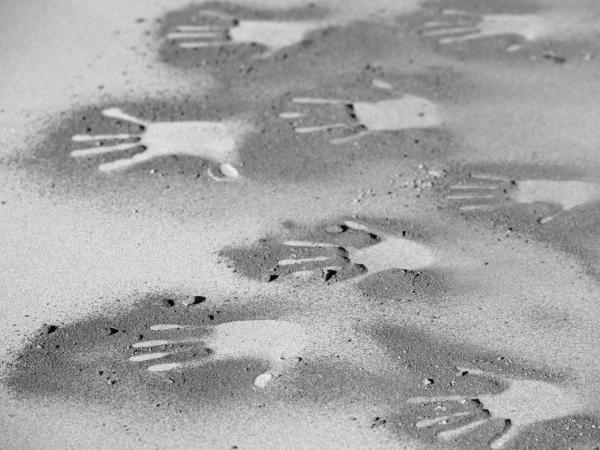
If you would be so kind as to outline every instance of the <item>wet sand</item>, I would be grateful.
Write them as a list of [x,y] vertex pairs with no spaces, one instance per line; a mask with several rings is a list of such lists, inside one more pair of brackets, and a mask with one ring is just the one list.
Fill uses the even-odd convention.
[[599,256],[597,221],[600,192],[596,98],[598,5],[581,0],[568,7],[557,1],[327,1],[311,3],[269,0],[232,3],[138,2],[127,4],[7,2],[0,7],[3,55],[0,115],[2,126],[0,214],[2,256],[0,433],[7,448],[595,448],[599,443],[600,384],[598,380]]

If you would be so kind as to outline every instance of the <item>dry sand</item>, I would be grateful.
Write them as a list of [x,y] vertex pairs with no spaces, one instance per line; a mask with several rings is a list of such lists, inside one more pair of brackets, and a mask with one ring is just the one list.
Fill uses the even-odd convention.
[[0,204],[2,295],[0,302],[0,433],[5,448],[593,448],[600,442],[599,338],[598,206],[600,198],[596,73],[600,11],[593,1],[562,2],[478,1],[250,1],[229,4],[170,1],[102,2],[35,2],[4,1],[0,8],[2,64],[0,68],[1,171]]

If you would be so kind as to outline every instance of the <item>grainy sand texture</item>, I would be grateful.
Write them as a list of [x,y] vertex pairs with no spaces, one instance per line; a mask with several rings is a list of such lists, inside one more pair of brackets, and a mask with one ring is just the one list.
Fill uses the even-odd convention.
[[238,0],[233,1],[117,0],[4,0],[0,12],[0,448],[15,449],[398,449],[600,449],[600,127],[599,43],[600,4],[592,0]]

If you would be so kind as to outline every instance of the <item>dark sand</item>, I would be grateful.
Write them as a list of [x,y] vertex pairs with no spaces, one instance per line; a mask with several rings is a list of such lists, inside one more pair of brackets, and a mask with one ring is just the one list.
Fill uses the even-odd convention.
[[[321,282],[332,283],[348,280],[367,274],[357,285],[358,289],[369,297],[385,299],[404,299],[431,298],[449,291],[450,287],[447,277],[442,271],[433,269],[417,270],[410,270],[400,267],[384,272],[372,273],[367,266],[351,261],[347,248],[362,249],[382,242],[382,237],[376,234],[380,231],[417,242],[425,242],[436,231],[434,227],[403,221],[356,217],[348,217],[329,221],[311,228],[294,223],[284,223],[288,234],[277,236],[269,236],[246,248],[224,248],[220,253],[236,273],[259,281],[272,282],[283,279],[298,271],[311,270],[320,272]],[[334,246],[329,248],[306,248],[290,247],[282,244],[286,241],[301,241],[330,244]],[[300,265],[282,266],[277,263],[292,256],[297,259],[328,258],[328,261],[310,261]],[[355,230],[344,224],[347,220],[366,225],[367,231]],[[340,268],[330,269],[332,265]]]
[[[393,433],[405,433],[437,448],[436,432],[490,416],[476,397],[481,394],[501,394],[508,386],[501,377],[543,381],[557,385],[569,379],[567,375],[542,368],[534,368],[526,362],[462,345],[450,344],[428,336],[419,330],[383,325],[369,331],[403,373],[403,381],[366,372],[360,368],[332,357],[301,360],[293,371],[282,376],[269,392],[263,392],[252,387],[252,379],[265,368],[261,361],[240,359],[210,364],[206,366],[154,374],[144,370],[145,363],[130,363],[127,358],[136,353],[131,344],[151,337],[150,324],[171,323],[209,326],[236,320],[275,318],[283,311],[272,300],[258,300],[253,307],[239,308],[228,302],[221,307],[206,307],[203,300],[186,307],[189,297],[150,296],[133,307],[109,316],[102,315],[63,326],[45,326],[33,338],[13,364],[6,384],[19,396],[71,400],[120,408],[123,402],[138,406],[141,413],[152,415],[151,408],[188,414],[207,405],[234,405],[238,402],[253,403],[266,407],[284,402],[290,406],[310,404],[342,408],[353,402],[378,402],[380,414],[372,417],[371,428],[383,427]],[[536,425],[521,435],[506,448],[562,448],[566,445],[587,448],[600,439],[600,421],[590,416],[573,416]],[[480,448],[507,426],[502,420],[494,420],[476,431],[458,438],[452,446],[458,448]],[[414,428],[419,419],[472,410],[474,415],[451,423],[430,428]],[[429,405],[410,404],[406,401],[414,396],[428,397],[437,395],[466,395],[473,399],[466,402],[440,402]],[[210,350],[193,345],[189,350],[185,350],[172,360],[208,357]],[[479,368],[494,374],[496,378],[473,375],[459,368]]]
[[[229,398],[246,398],[258,395],[252,388],[253,379],[264,369],[263,362],[254,360],[236,360],[213,363],[199,368],[155,374],[145,371],[146,363],[129,363],[128,358],[138,353],[131,345],[157,334],[148,328],[160,323],[211,327],[229,321],[276,318],[281,307],[271,300],[259,300],[254,306],[241,309],[225,300],[222,307],[207,307],[202,302],[186,306],[190,298],[165,295],[149,297],[131,308],[110,316],[100,315],[85,320],[57,327],[50,333],[47,327],[39,331],[13,365],[7,384],[21,396],[37,395],[78,400],[86,402],[101,402],[117,406],[124,401],[150,404],[173,403],[186,408],[200,407],[207,402],[214,403]],[[211,353],[204,345],[172,345],[170,349],[183,350],[180,359],[184,360],[205,357]],[[198,331],[200,337],[207,332]]]
[[[425,335],[421,331],[388,326],[373,331],[377,339],[401,365],[408,366],[414,381],[405,393],[407,397],[426,397],[454,395],[465,395],[473,399],[463,404],[459,402],[439,402],[422,405],[417,404],[399,405],[398,411],[386,417],[388,429],[410,434],[436,448],[485,448],[490,440],[502,432],[507,424],[501,420],[497,420],[442,446],[436,437],[437,432],[465,425],[474,420],[488,418],[488,413],[477,399],[477,395],[502,393],[508,386],[500,379],[483,377],[470,374],[458,368],[476,368],[505,377],[559,383],[564,381],[567,375],[546,369],[534,369],[525,362],[502,355],[495,355],[480,350],[448,343]],[[567,446],[574,448],[593,448],[600,439],[600,422],[596,417],[577,415],[536,425],[503,448],[519,449],[538,448],[558,449]],[[414,423],[425,418],[433,418],[463,411],[474,411],[474,415],[428,428],[415,428]]]
[[[598,253],[593,243],[599,238],[599,227],[598,200],[589,201],[566,211],[559,205],[542,202],[528,203],[518,203],[509,197],[517,187],[519,180],[549,180],[554,181],[589,180],[594,183],[598,176],[588,171],[570,167],[541,165],[491,164],[472,164],[450,167],[444,177],[435,181],[434,190],[439,196],[440,203],[450,211],[465,218],[524,238],[543,242],[554,248],[568,253],[580,259],[590,273],[596,277],[600,274],[599,267],[597,263]],[[493,207],[487,210],[461,211],[457,209],[470,201],[454,201],[445,199],[448,195],[466,193],[449,189],[452,185],[463,184],[481,184],[481,180],[473,179],[472,174],[484,174],[506,178],[507,182],[500,182],[500,200],[492,202]],[[550,222],[542,223],[545,217],[555,217]],[[470,203],[486,203],[483,201],[471,201]],[[491,193],[487,191],[482,194]]]
[[[343,307],[376,313],[379,306],[398,313],[434,311],[444,298],[470,294],[470,286],[451,270],[432,263],[417,269],[397,267],[376,271],[351,259],[352,251],[369,249],[395,236],[429,249],[444,236],[444,224],[426,220],[428,208],[467,228],[474,224],[484,233],[514,238],[516,246],[536,242],[576,257],[589,274],[598,279],[598,200],[564,211],[553,202],[517,203],[512,196],[522,180],[598,180],[594,171],[569,166],[516,162],[494,164],[464,160],[463,137],[452,133],[446,121],[447,105],[464,106],[477,94],[461,66],[467,62],[545,69],[549,65],[568,68],[585,60],[600,44],[578,37],[527,42],[514,34],[446,46],[423,34],[423,22],[443,19],[442,8],[464,9],[479,14],[536,14],[544,11],[536,2],[453,0],[444,3],[428,2],[421,11],[402,18],[388,17],[376,25],[366,20],[330,24],[311,32],[301,41],[264,59],[265,46],[249,44],[190,50],[164,39],[176,27],[220,22],[196,16],[203,9],[234,15],[232,26],[244,20],[308,21],[333,18],[333,11],[313,4],[282,11],[259,10],[228,3],[193,5],[165,14],[153,36],[161,42],[156,57],[166,66],[194,80],[209,72],[214,78],[213,88],[200,94],[122,100],[105,96],[58,118],[42,133],[44,141],[24,157],[6,161],[25,170],[45,197],[90,199],[100,209],[115,202],[139,201],[152,210],[183,202],[183,214],[202,217],[204,202],[241,218],[231,228],[243,228],[245,219],[260,216],[262,211],[229,211],[227,198],[236,197],[240,205],[249,192],[283,192],[295,183],[321,197],[331,195],[320,187],[334,180],[343,180],[348,189],[355,188],[354,179],[374,161],[401,171],[435,165],[436,174],[413,180],[412,188],[425,211],[422,219],[400,219],[406,198],[401,195],[383,217],[369,211],[326,219],[312,216],[308,198],[307,221],[284,222],[282,232],[271,232],[256,241],[222,248],[219,255],[241,287],[238,297],[205,298],[201,291],[188,296],[150,295],[128,308],[115,309],[111,300],[102,312],[66,324],[50,323],[35,332],[7,367],[5,384],[17,399],[73,402],[85,408],[101,405],[119,410],[124,405],[139,407],[142,418],[156,418],[156,411],[195,416],[211,406],[231,414],[240,406],[331,409],[341,414],[368,405],[377,413],[369,418],[368,432],[383,431],[391,436],[391,447],[409,445],[412,438],[431,448],[487,448],[512,425],[509,417],[492,417],[480,395],[504,401],[510,390],[510,380],[533,381],[563,387],[575,383],[568,367],[554,368],[462,342],[448,342],[424,328],[403,328],[384,316],[378,325],[360,322],[361,312],[339,312],[339,321],[355,319],[350,327],[373,339],[383,356],[381,373],[364,369],[360,361],[348,359],[329,349],[298,357],[295,365],[262,391],[252,384],[269,367],[266,361],[241,356],[204,365],[156,373],[146,370],[152,362],[130,362],[128,358],[145,353],[132,345],[163,337],[186,342],[169,343],[167,362],[203,361],[214,351],[200,341],[216,326],[236,321],[283,320],[290,315],[298,317],[313,299],[334,310],[341,303],[325,303],[327,294],[348,284],[359,293]],[[207,170],[217,170],[219,165],[206,159],[174,154],[152,160],[122,173],[99,173],[98,165],[145,151],[140,148],[74,160],[69,152],[92,145],[71,142],[72,135],[138,133],[145,128],[100,115],[109,106],[153,122],[244,120],[252,129],[238,147],[241,179],[217,192]],[[441,108],[441,125],[426,129],[384,130],[341,145],[331,142],[365,129],[356,116],[355,103],[398,99],[407,94],[424,98]],[[580,413],[533,423],[502,449],[598,448],[600,423],[596,415]],[[472,183],[479,172],[507,178],[497,183],[499,197],[491,210],[460,211],[465,202],[448,200],[453,185]],[[531,302],[532,345],[537,345],[536,329],[563,331],[574,320],[567,309]],[[491,421],[448,442],[441,442],[439,432],[491,417]],[[367,342],[350,342],[333,321],[321,330],[332,343],[369,347]],[[530,392],[530,397],[514,399],[515,414],[533,411],[540,399]],[[423,420],[468,411],[473,414],[429,427],[416,427]],[[341,100],[337,105],[312,105],[293,102],[297,96]],[[295,129],[342,122],[349,126],[303,135]],[[466,396],[466,401],[410,402],[411,397]],[[510,342],[512,329],[494,321],[494,338]],[[285,280],[301,270],[317,275],[300,280],[286,291]],[[175,324],[190,327],[158,333],[149,327],[158,324]],[[285,240],[327,244],[321,248],[284,245]],[[280,265],[281,260],[323,258],[294,265]],[[279,116],[291,111],[305,115],[290,121]],[[367,225],[367,232],[351,228],[346,221]],[[521,45],[517,52],[506,52],[513,45]],[[304,322],[323,320],[309,315]],[[184,190],[190,202],[178,195]],[[477,369],[494,375],[480,376]]]

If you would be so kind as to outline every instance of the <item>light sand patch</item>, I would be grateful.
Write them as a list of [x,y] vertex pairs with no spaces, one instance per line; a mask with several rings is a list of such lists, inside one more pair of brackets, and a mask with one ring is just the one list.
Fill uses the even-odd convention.
[[528,180],[524,180],[516,183],[518,187],[514,194],[517,202],[524,203],[545,202],[560,205],[563,210],[567,211],[578,206],[586,204],[600,199],[600,185],[595,183],[580,181]]
[[204,357],[175,362],[170,362],[150,365],[147,370],[151,372],[164,372],[191,369],[215,362],[230,359],[252,358],[267,362],[269,366],[268,370],[255,378],[254,385],[259,388],[265,388],[272,379],[278,377],[297,363],[307,342],[307,336],[301,326],[290,322],[270,320],[251,320],[224,323],[211,328],[162,324],[151,326],[151,330],[161,332],[172,330],[196,331],[201,333],[208,331],[208,335],[168,339],[146,340],[133,344],[133,349],[145,349],[166,348],[175,346],[177,350],[138,354],[130,358],[130,362],[141,362],[169,358],[185,350],[187,346],[197,346],[210,350],[209,354]]

